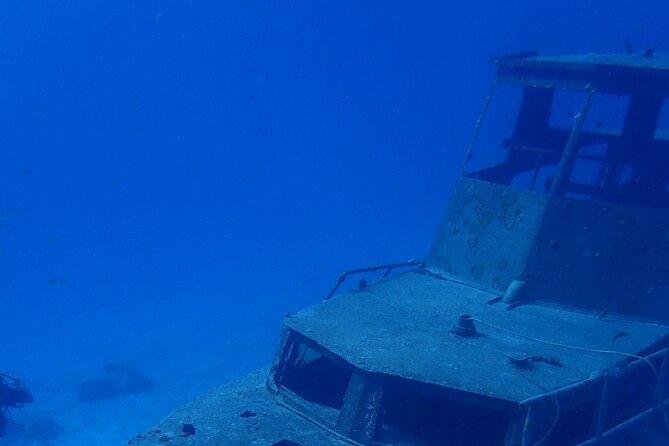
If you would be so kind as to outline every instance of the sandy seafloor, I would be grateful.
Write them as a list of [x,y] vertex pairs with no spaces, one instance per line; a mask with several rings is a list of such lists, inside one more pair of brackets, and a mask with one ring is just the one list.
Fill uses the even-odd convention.
[[80,369],[72,369],[68,376],[51,376],[38,381],[31,381],[29,386],[36,401],[20,409],[11,409],[12,420],[8,428],[7,435],[0,439],[0,445],[33,446],[124,445],[131,438],[152,426],[173,410],[215,387],[227,382],[271,361],[273,352],[273,344],[279,337],[279,327],[258,337],[258,333],[247,336],[242,332],[239,339],[229,339],[227,343],[219,344],[207,354],[206,350],[195,350],[189,353],[180,346],[173,351],[165,349],[147,353],[127,363],[152,379],[156,386],[144,394],[121,396],[107,400],[92,402],[80,402],[77,397],[78,386],[84,380],[102,376],[101,365],[97,362],[87,365],[85,359]]

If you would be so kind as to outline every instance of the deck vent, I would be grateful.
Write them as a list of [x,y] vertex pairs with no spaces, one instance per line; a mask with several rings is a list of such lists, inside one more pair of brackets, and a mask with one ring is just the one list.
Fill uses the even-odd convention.
[[477,335],[477,331],[474,324],[474,320],[471,315],[463,314],[458,317],[458,321],[456,326],[450,331],[454,334],[465,337],[469,337]]

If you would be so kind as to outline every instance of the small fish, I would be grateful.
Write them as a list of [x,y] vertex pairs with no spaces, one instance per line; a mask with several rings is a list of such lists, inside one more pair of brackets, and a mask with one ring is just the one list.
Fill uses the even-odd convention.
[[625,50],[627,54],[633,54],[634,52],[633,48],[631,44],[628,40],[625,40],[624,43]]
[[52,277],[48,282],[49,286],[59,285],[63,285],[67,283],[67,278]]
[[642,56],[648,58],[650,58],[654,56],[654,54],[655,50],[652,48],[647,48],[642,52]]
[[0,218],[6,219],[19,213],[20,211],[20,209],[9,209],[11,210],[6,210],[0,211]]
[[621,331],[617,333],[611,338],[610,344],[612,344],[617,340],[625,336],[628,336],[630,333],[626,331]]

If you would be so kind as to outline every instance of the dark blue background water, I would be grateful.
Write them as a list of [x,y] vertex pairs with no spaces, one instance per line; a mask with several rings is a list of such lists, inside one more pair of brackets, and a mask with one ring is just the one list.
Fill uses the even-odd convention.
[[494,70],[486,63],[491,56],[537,48],[545,54],[624,51],[627,40],[637,51],[649,46],[666,51],[668,7],[664,1],[495,2],[323,1],[180,1],[110,2],[71,0],[66,2],[5,0],[0,10],[0,312],[0,372],[18,374],[37,388],[56,386],[68,402],[78,380],[96,373],[109,359],[150,368],[156,364],[187,378],[192,363],[212,371],[212,383],[226,366],[238,371],[270,360],[283,314],[320,300],[343,269],[425,256]]

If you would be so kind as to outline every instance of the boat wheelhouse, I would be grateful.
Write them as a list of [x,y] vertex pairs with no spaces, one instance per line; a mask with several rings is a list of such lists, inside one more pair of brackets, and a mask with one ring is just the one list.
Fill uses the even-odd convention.
[[641,54],[546,57],[524,54],[493,59],[498,73],[476,127],[460,176],[426,260],[356,270],[341,276],[338,286],[350,275],[384,270],[383,278],[341,293],[285,319],[281,339],[272,365],[217,389],[178,410],[130,444],[319,446],[324,445],[488,446],[666,444],[669,351],[669,58],[649,50]]

